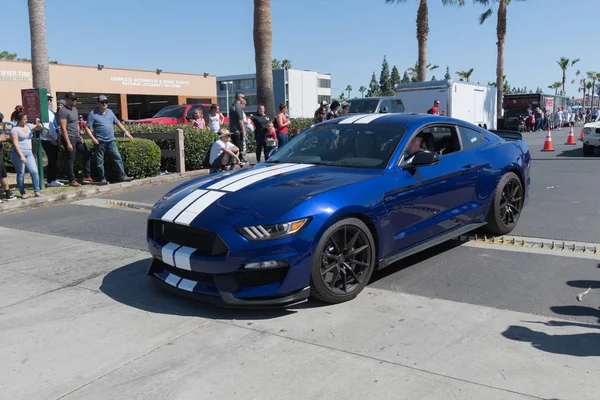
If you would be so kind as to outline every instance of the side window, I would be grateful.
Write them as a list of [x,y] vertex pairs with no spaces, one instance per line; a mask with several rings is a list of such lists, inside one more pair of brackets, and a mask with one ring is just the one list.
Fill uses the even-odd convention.
[[460,131],[463,149],[467,150],[479,146],[483,142],[483,138],[481,133],[475,130],[469,128],[463,127],[459,127]]
[[452,126],[432,126],[426,128],[418,135],[422,137],[422,148],[428,151],[434,151],[440,153],[442,156],[460,151],[461,150],[460,141],[458,137],[458,133],[456,127]]
[[381,113],[390,113],[392,112],[390,100],[382,100],[380,104],[379,111]]
[[405,112],[405,108],[403,103],[402,100],[398,99],[394,99],[396,100],[392,100],[392,112],[397,113],[403,113]]

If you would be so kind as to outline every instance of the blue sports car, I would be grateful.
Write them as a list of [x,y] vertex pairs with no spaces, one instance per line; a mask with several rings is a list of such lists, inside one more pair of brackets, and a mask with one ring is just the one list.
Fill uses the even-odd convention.
[[367,284],[374,270],[383,268],[405,257],[480,227],[494,234],[506,234],[514,228],[528,197],[531,161],[528,148],[518,132],[489,131],[463,121],[440,116],[417,114],[371,114],[339,118],[316,125],[295,137],[265,162],[249,169],[240,169],[196,178],[175,188],[156,203],[148,220],[147,238],[153,259],[147,273],[176,292],[204,299],[219,305],[261,307],[296,303],[310,296],[329,303],[343,302],[356,297]]

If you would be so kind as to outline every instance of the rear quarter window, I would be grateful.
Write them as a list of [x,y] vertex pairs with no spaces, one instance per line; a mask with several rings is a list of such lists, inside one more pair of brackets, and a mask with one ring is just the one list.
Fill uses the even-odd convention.
[[483,143],[483,134],[476,130],[464,127],[460,127],[460,132],[463,149],[466,150],[477,147]]

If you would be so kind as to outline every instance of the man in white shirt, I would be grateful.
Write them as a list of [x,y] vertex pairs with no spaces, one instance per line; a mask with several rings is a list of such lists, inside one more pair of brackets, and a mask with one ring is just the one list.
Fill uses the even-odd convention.
[[231,142],[231,134],[227,129],[222,129],[220,133],[219,138],[212,146],[210,152],[209,161],[211,166],[211,170],[216,170],[216,172],[221,172],[225,170],[228,165],[235,164],[240,164],[239,153],[240,149]]

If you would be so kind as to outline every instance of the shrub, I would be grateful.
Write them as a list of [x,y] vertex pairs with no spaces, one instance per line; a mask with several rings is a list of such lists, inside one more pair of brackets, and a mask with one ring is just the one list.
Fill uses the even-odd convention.
[[[152,140],[140,139],[130,140],[121,138],[117,138],[116,143],[123,161],[125,172],[128,176],[138,179],[148,177],[157,176],[160,172],[160,160],[161,156],[160,149]],[[105,176],[108,181],[115,181],[119,178],[114,165],[109,156],[105,154]],[[82,155],[77,153],[74,167],[76,176],[82,177],[83,165]],[[63,168],[66,164],[66,152],[63,146],[61,146],[58,159],[58,164],[59,168]],[[97,176],[94,154],[92,154],[91,170],[93,178]],[[93,145],[89,139],[83,140],[93,153],[94,151]]]
[[291,133],[296,129],[300,132],[311,127],[314,123],[313,119],[311,118],[295,118],[297,119],[292,119],[290,123],[289,128],[290,137],[291,137],[295,136]]
[[0,157],[4,157],[0,161],[1,162],[3,162],[7,170],[11,171],[14,170],[10,156],[11,151],[12,147],[11,143],[7,142],[3,142],[2,145],[2,151],[0,155]]

